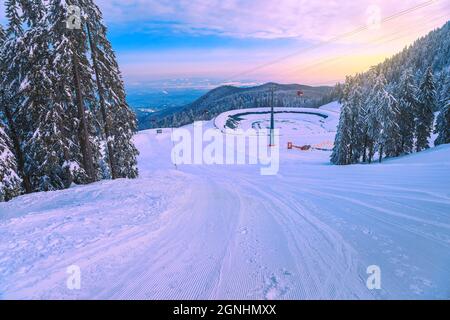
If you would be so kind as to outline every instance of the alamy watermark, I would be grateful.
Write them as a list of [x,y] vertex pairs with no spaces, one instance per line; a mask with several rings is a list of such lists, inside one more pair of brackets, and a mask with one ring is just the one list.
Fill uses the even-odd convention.
[[75,265],[71,265],[66,269],[66,273],[70,276],[68,276],[66,281],[66,285],[69,290],[80,290],[81,288],[81,269],[79,266]]
[[371,5],[367,8],[366,12],[367,16],[367,23],[366,21],[369,30],[377,30],[381,28],[382,16],[381,11],[382,13],[380,6],[376,5]]
[[69,16],[66,21],[66,28],[72,30],[77,30],[81,29],[81,8],[75,5],[68,5],[67,9]]
[[229,128],[223,132],[217,129],[209,129],[203,130],[203,122],[195,122],[193,128],[193,132],[185,128],[180,128],[173,130],[171,139],[174,144],[172,151],[172,162],[177,165],[183,164],[194,165],[259,165],[261,175],[276,175],[279,170],[280,155],[279,154],[279,129],[273,129],[274,142],[274,146],[269,146],[269,142],[270,130],[266,129],[257,130],[253,129],[244,130],[240,129],[233,130]]
[[375,265],[370,265],[372,266],[368,266],[366,271],[369,276],[366,282],[366,285],[369,290],[380,290],[381,288],[381,269],[379,266]]

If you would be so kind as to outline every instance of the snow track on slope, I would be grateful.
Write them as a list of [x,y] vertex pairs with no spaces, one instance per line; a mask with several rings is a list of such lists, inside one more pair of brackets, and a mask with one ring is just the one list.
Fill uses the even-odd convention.
[[[196,166],[180,165],[176,171],[170,161],[171,152],[170,129],[164,129],[160,136],[150,129],[136,135],[135,140],[140,152],[139,161],[140,179],[107,181],[62,191],[27,195],[0,205],[0,298],[39,299],[335,299],[371,298],[408,299],[450,298],[450,157],[450,146],[443,146],[414,155],[371,165],[329,166],[329,152],[288,150],[281,148],[280,173],[275,176],[260,176],[258,166]],[[324,106],[336,115],[319,125],[327,130],[319,132],[310,124],[311,116],[296,120],[301,130],[289,132],[280,139],[284,147],[289,139],[298,144],[333,140],[339,105]],[[379,265],[382,271],[382,290],[371,291],[366,288],[366,268],[371,265]],[[81,269],[81,290],[68,290],[66,268],[77,264]],[[214,127],[210,121],[204,127]]]
[[295,198],[281,197],[279,193],[266,191],[250,182],[241,180],[239,194],[242,202],[239,228],[242,232],[237,233],[232,252],[223,274],[227,274],[228,279],[217,291],[215,298],[224,299],[238,298],[243,299],[310,299],[349,298],[370,298],[363,282],[357,276],[355,252],[347,242],[343,241],[342,237],[320,221]]

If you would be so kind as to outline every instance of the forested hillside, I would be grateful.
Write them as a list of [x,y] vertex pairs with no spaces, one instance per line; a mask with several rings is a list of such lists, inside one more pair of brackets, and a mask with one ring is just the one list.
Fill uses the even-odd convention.
[[421,151],[430,147],[430,138],[433,132],[438,135],[435,144],[443,144],[450,143],[450,21],[441,28],[433,31],[396,55],[373,68],[368,72],[349,77],[340,88],[342,90],[341,99],[343,106],[334,149],[331,159],[333,163],[341,165],[362,162],[372,162],[375,157],[380,161],[385,157],[392,157]]
[[[92,0],[49,0],[9,0],[5,2],[7,22],[6,28],[0,28],[0,200],[8,200],[19,194],[68,188],[72,183],[84,184],[104,179],[133,178],[138,175],[136,157],[138,153],[131,140],[136,127],[135,115],[126,104],[124,86],[114,52],[107,38],[107,30],[102,21],[102,13]],[[81,9],[79,21],[73,16],[76,12],[70,5],[74,5]]]
[[[285,85],[272,83],[268,83],[260,86],[243,88],[231,86],[222,86],[212,90],[192,103],[186,106],[176,110],[168,110],[154,113],[145,118],[140,119],[139,128],[141,129],[155,127],[176,127],[191,123],[200,120],[209,120],[214,117],[223,112],[236,109],[267,107],[271,105],[271,96],[272,88],[274,91],[274,103],[275,107],[317,107],[332,101],[337,96],[332,87],[323,86],[321,87],[314,87],[303,85],[293,84]],[[302,91],[302,96],[298,96],[299,91]]]

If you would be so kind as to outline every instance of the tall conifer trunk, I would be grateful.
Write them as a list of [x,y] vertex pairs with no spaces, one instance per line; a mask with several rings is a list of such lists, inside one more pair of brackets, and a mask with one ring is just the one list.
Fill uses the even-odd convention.
[[96,78],[96,82],[97,86],[100,103],[100,108],[103,120],[104,125],[104,129],[106,137],[108,152],[108,162],[110,167],[112,179],[116,179],[117,175],[116,170],[114,158],[114,149],[112,141],[110,141],[111,133],[111,125],[110,120],[107,114],[103,89],[100,78],[98,66],[97,57],[96,47],[93,40],[89,24],[87,24],[87,31],[91,53],[94,70]]
[[73,68],[74,82],[76,94],[76,98],[79,121],[80,121],[78,134],[80,142],[81,150],[83,157],[83,165],[87,175],[90,182],[95,181],[94,177],[94,173],[93,158],[92,151],[90,146],[89,133],[87,124],[87,120],[84,107],[81,86],[79,70],[79,61],[76,53],[74,51],[73,56]]

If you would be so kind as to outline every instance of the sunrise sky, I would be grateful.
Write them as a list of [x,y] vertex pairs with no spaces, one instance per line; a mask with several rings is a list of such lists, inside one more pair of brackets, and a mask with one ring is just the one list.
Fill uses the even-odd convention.
[[[343,79],[348,74],[366,70],[433,29],[442,26],[450,17],[450,0],[403,0],[399,1],[385,0],[336,1],[318,0],[313,1],[291,0],[97,0],[109,29],[109,37],[118,55],[120,66],[128,86],[139,86],[151,81],[163,81],[176,78],[207,79],[219,82],[256,82],[275,81],[284,83],[331,84]],[[359,28],[360,32],[352,36],[339,37]]]

